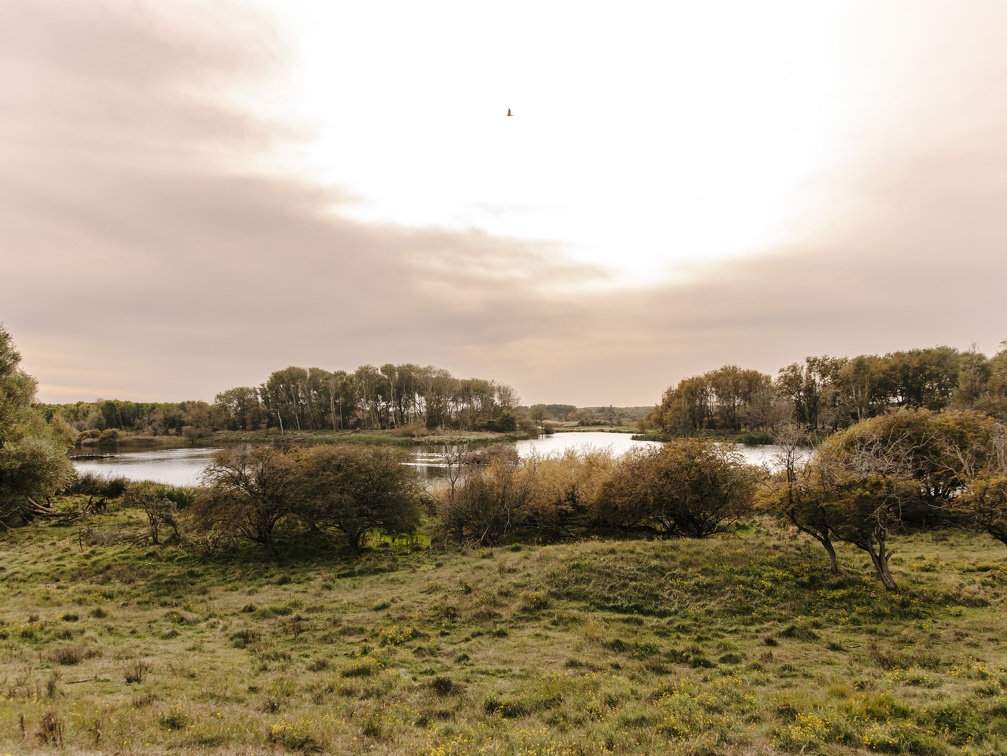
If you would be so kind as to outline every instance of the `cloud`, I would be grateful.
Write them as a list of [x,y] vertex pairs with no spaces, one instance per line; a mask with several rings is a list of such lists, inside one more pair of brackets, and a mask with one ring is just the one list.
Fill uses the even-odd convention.
[[[340,212],[356,200],[338,186],[322,186],[278,169],[277,153],[305,135],[291,124],[257,114],[246,105],[258,88],[281,82],[287,53],[272,27],[248,10],[225,2],[168,7],[161,4],[17,0],[6,5],[0,32],[0,162],[1,315],[48,401],[114,397],[157,400],[206,399],[231,386],[256,384],[287,364],[350,370],[366,362],[415,362],[511,383],[527,401],[647,405],[680,378],[733,362],[771,372],[809,354],[856,354],[946,343],[992,350],[1006,336],[1000,290],[1007,279],[1007,225],[1002,208],[1007,172],[1005,96],[984,81],[1002,68],[990,44],[904,108],[899,118],[879,129],[841,173],[826,177],[828,203],[793,241],[738,261],[696,266],[677,282],[613,290],[599,269],[569,260],[558,242],[506,238],[481,232],[405,227],[352,220]],[[957,86],[968,73],[979,82],[963,95]],[[955,118],[941,119],[950,102]]]
[[540,301],[546,289],[592,279],[600,273],[556,258],[552,245],[434,229],[413,229],[347,220],[334,211],[350,199],[337,188],[320,187],[293,176],[261,170],[262,154],[297,135],[289,126],[258,119],[236,105],[236,91],[278,71],[284,62],[269,28],[238,8],[211,6],[229,22],[213,37],[197,34],[198,18],[167,19],[145,5],[23,2],[8,10],[15,20],[0,40],[5,60],[1,94],[11,110],[2,127],[9,167],[0,184],[0,245],[9,252],[0,292],[8,323],[47,390],[77,397],[100,386],[105,394],[159,398],[205,397],[241,381],[258,382],[289,361],[348,368],[367,361],[451,362],[462,345],[474,341],[490,345],[508,339],[506,325],[553,309]]

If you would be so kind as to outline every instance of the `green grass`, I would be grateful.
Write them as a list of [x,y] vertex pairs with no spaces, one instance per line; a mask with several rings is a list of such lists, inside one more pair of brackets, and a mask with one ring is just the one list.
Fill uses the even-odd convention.
[[82,536],[78,528],[40,525],[13,531],[0,541],[0,753],[19,753],[61,743],[70,752],[558,754],[633,753],[1002,753],[1007,747],[1007,647],[1003,627],[1007,581],[1007,550],[989,539],[956,531],[899,538],[892,568],[903,591],[886,593],[857,551],[841,549],[842,575],[829,576],[824,552],[801,538],[760,522],[708,541],[598,541],[453,553],[389,545],[354,561],[314,545],[308,559],[271,564],[254,549],[212,558],[171,546],[132,545],[145,529],[142,513],[114,509]]

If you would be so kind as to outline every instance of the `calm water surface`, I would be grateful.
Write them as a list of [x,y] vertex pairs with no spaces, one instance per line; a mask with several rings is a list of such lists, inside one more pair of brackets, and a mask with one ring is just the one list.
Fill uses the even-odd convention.
[[124,477],[130,480],[148,480],[178,486],[189,486],[198,485],[200,475],[215,454],[222,449],[216,448],[187,448],[134,452],[122,452],[95,459],[73,460],[78,473],[90,472],[109,477]]
[[[109,477],[125,477],[131,480],[148,480],[179,486],[198,485],[200,474],[220,448],[186,448],[133,452],[122,452],[99,458],[74,460],[75,467],[80,472],[90,472]],[[519,456],[526,457],[536,453],[543,456],[561,455],[569,449],[608,449],[616,456],[622,456],[632,449],[660,446],[658,442],[634,441],[629,434],[593,432],[561,433],[515,443]],[[449,450],[444,446],[422,447],[414,453],[414,462],[410,463],[423,477],[440,477],[446,468],[445,455]],[[777,456],[781,450],[775,446],[734,446],[750,465],[768,465],[772,470],[779,467]],[[485,448],[488,444],[471,444],[468,449]]]
[[[659,443],[646,441],[634,441],[629,434],[591,431],[591,432],[558,433],[551,436],[543,436],[538,439],[519,441],[514,444],[520,457],[524,458],[536,454],[543,456],[554,456],[561,455],[569,449],[608,449],[616,456],[621,456],[633,448],[640,447],[659,446]],[[412,464],[425,477],[439,477],[446,469],[445,455],[453,450],[444,445],[437,445],[423,448],[415,453],[415,460]],[[487,447],[491,444],[479,443],[466,445],[466,449],[475,450]]]

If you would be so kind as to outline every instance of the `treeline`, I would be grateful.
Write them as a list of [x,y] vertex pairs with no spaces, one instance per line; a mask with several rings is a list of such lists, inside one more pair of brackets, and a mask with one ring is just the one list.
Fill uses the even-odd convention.
[[509,431],[517,428],[513,412],[518,399],[513,388],[496,381],[476,378],[460,379],[440,368],[410,364],[389,364],[379,367],[364,365],[352,372],[292,367],[272,373],[267,381],[259,387],[239,387],[217,394],[214,404],[224,415],[227,429],[238,430],[275,427],[303,430],[326,429],[375,429],[419,425],[429,430],[442,429]]
[[612,405],[600,407],[578,407],[566,404],[536,404],[529,407],[518,407],[517,411],[520,417],[526,417],[533,422],[540,425],[549,422],[565,424],[572,423],[582,427],[601,426],[610,426],[637,424],[646,418],[651,411],[652,407],[617,407]]
[[220,427],[221,414],[216,407],[204,401],[189,401],[165,403],[99,399],[93,402],[78,402],[70,404],[38,404],[39,408],[50,423],[57,419],[67,424],[86,438],[98,438],[103,434],[106,439],[115,440],[120,430],[150,436],[200,436]]
[[780,369],[775,379],[767,374],[730,365],[696,376],[687,378],[665,391],[661,402],[648,417],[645,426],[669,435],[684,435],[700,431],[767,432],[793,421],[806,430],[835,432],[860,421],[902,409],[955,410],[975,410],[1000,419],[1007,419],[1007,348],[990,358],[974,350],[964,352],[948,346],[940,347],[894,352],[883,356],[861,355],[853,358],[811,357]]
[[446,370],[429,366],[387,364],[380,367],[365,364],[352,372],[296,367],[275,371],[259,386],[237,387],[218,393],[213,402],[150,403],[118,400],[41,405],[47,419],[59,417],[78,431],[97,437],[113,437],[119,430],[152,436],[177,435],[198,437],[217,430],[248,431],[271,429],[290,430],[363,430],[397,428],[508,431],[517,429],[515,410],[517,395],[511,387],[493,380],[456,378]]
[[[495,545],[514,540],[546,541],[588,537],[622,537],[628,534],[703,537],[759,512],[772,514],[823,545],[834,571],[839,569],[835,541],[849,543],[867,554],[886,588],[897,588],[889,566],[892,537],[903,531],[952,525],[979,529],[1007,545],[1007,424],[993,416],[1002,411],[1004,351],[992,359],[942,349],[903,354],[921,358],[958,355],[957,382],[944,382],[938,374],[916,385],[916,397],[930,397],[940,411],[907,405],[892,413],[890,404],[825,439],[810,455],[800,455],[820,424],[780,422],[775,436],[783,451],[782,470],[775,474],[745,465],[728,445],[690,437],[615,459],[607,452],[571,453],[561,458],[518,458],[512,446],[484,455],[470,455],[461,443],[446,458],[447,476],[436,491],[423,492],[396,450],[349,445],[280,449],[265,446],[222,452],[206,472],[200,492],[174,492],[146,484],[122,485],[122,502],[147,512],[152,544],[169,528],[175,541],[186,542],[188,527],[207,550],[235,539],[249,539],[277,554],[277,533],[297,552],[312,534],[333,532],[358,553],[371,533],[412,533],[426,524],[434,542]],[[36,382],[19,367],[20,359],[7,332],[0,325],[0,531],[40,518],[83,521],[104,511],[112,490],[102,491],[76,476],[65,452],[69,444],[68,425],[58,416],[47,424],[34,401]],[[71,512],[53,506],[49,497],[74,489],[89,498]],[[752,374],[753,393],[775,389],[792,374],[806,377],[811,360],[770,384]],[[897,397],[908,402],[911,385],[904,379]],[[497,407],[505,407],[498,387],[488,381]],[[947,410],[947,406],[968,401],[979,409]],[[381,410],[394,422],[394,401]]]

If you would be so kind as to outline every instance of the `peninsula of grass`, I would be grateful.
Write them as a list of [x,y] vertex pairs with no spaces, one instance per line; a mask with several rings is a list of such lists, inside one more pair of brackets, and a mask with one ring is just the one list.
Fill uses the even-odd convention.
[[364,430],[288,430],[270,429],[247,431],[216,430],[196,437],[170,436],[152,436],[119,431],[99,443],[97,439],[90,439],[77,446],[72,455],[78,457],[105,454],[120,451],[226,446],[238,444],[264,444],[286,446],[304,446],[345,443],[399,446],[408,448],[465,443],[491,443],[520,441],[531,437],[528,432],[520,430],[506,433],[489,431],[435,430],[417,429],[412,426],[408,429]]
[[862,553],[840,546],[841,573],[831,576],[819,546],[761,520],[706,540],[596,541],[451,552],[432,551],[419,541],[377,544],[360,559],[338,553],[327,543],[299,542],[297,560],[269,561],[253,548],[211,556],[177,546],[145,544],[145,515],[112,504],[108,513],[74,525],[31,525],[0,536],[0,754],[51,748],[73,753],[247,753],[534,754],[1002,753],[1007,747],[1007,640],[1004,629],[1007,551],[990,538],[953,530],[901,537],[891,566],[902,590],[884,591]]

